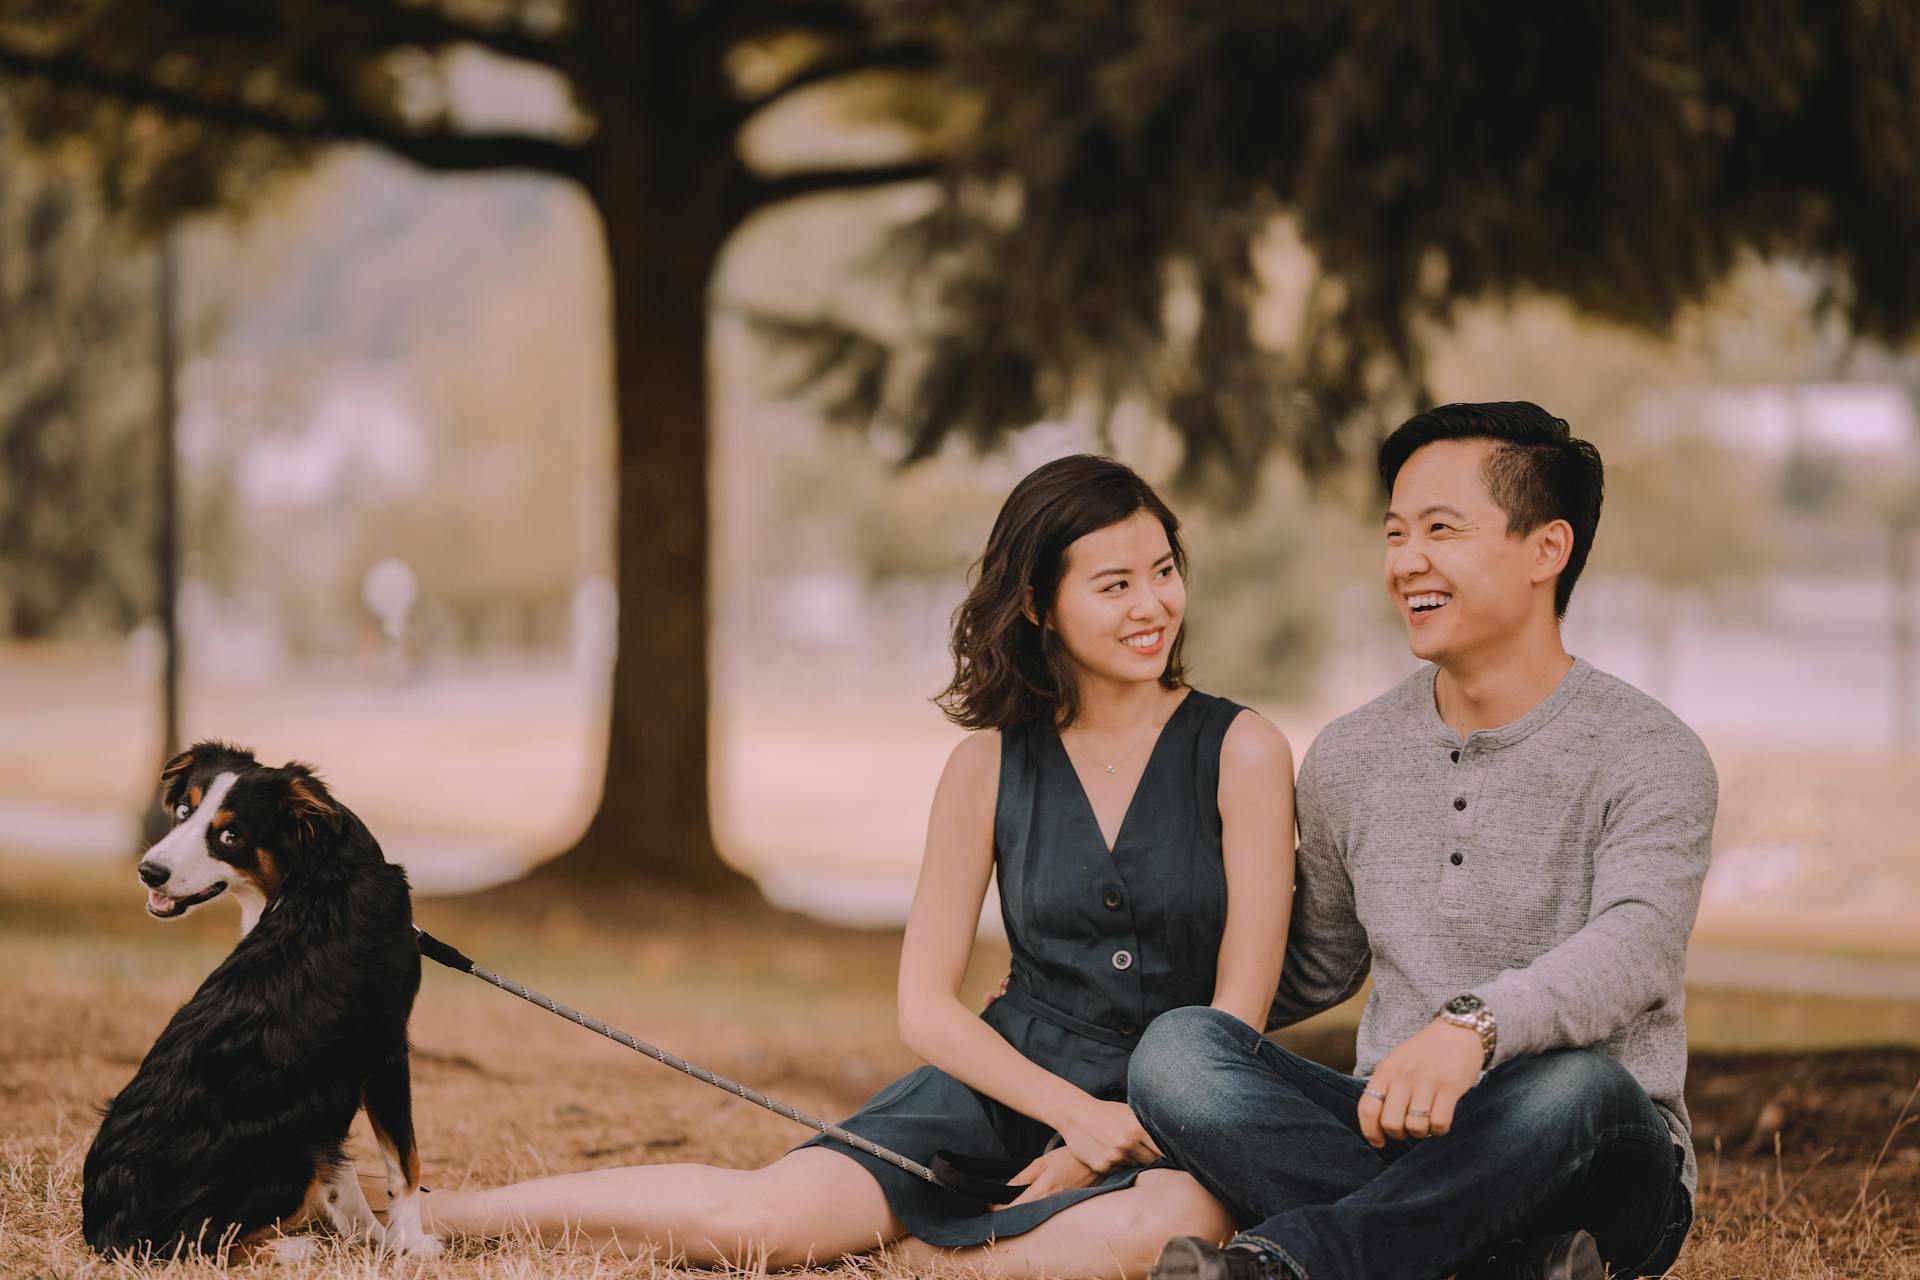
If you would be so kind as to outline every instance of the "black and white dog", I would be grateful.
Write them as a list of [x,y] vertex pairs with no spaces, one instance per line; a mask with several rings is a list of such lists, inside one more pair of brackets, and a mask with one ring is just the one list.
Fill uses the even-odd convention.
[[[253,1242],[318,1216],[345,1235],[409,1254],[436,1255],[442,1246],[420,1223],[418,1158],[411,1115],[407,1020],[422,977],[406,873],[387,862],[367,829],[305,765],[261,766],[249,750],[205,740],[168,762],[161,777],[162,803],[175,824],[138,865],[152,916],[171,920],[226,892],[242,911],[242,940],[167,1025],[127,1086],[111,1101],[83,1166],[83,1236],[100,1253],[151,1251],[163,1256]],[[373,1217],[343,1148],[352,1121],[363,1105],[387,1164],[391,1209],[384,1227]],[[311,1251],[311,1240],[280,1240],[274,1247],[285,1257]]]

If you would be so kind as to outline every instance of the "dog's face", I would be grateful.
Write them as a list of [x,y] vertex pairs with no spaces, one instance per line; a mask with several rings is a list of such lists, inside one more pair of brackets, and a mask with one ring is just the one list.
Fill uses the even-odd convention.
[[175,919],[230,890],[240,900],[247,928],[278,895],[285,880],[311,852],[321,835],[339,832],[340,812],[323,785],[306,766],[291,763],[279,769],[260,765],[250,751],[211,740],[196,744],[167,763],[161,776],[161,803],[175,827],[144,854],[138,872],[147,892],[147,911],[159,919]]

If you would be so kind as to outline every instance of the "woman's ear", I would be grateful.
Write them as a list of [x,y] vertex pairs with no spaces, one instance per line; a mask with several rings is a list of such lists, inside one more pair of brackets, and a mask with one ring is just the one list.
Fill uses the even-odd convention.
[[1021,610],[1026,619],[1035,626],[1039,625],[1039,620],[1034,604],[1034,592],[1030,585],[1023,588],[1023,593]]

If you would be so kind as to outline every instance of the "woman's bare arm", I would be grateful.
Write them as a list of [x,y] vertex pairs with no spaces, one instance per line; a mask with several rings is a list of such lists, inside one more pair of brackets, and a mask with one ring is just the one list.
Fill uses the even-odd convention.
[[1290,745],[1282,732],[1255,712],[1243,711],[1230,726],[1221,747],[1218,803],[1222,819],[1222,853],[1227,881],[1227,918],[1219,955],[1212,1005],[1259,1029],[1265,1026],[1285,955],[1294,876],[1293,772]]
[[932,805],[924,858],[908,922],[899,973],[898,1000],[901,1035],[907,1045],[931,1064],[996,1100],[1061,1132],[1077,1155],[1096,1170],[1131,1159],[1152,1158],[1144,1136],[1123,1104],[1100,1102],[1073,1084],[1028,1060],[958,998],[974,943],[978,918],[993,867],[993,824],[998,787],[1000,735],[981,731],[964,740],[949,757]]

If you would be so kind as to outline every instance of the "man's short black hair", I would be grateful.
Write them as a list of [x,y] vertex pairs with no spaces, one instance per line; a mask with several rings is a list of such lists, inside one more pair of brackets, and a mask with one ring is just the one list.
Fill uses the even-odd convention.
[[1508,517],[1507,535],[1524,536],[1555,519],[1565,519],[1572,529],[1573,542],[1566,565],[1556,582],[1556,617],[1564,617],[1571,593],[1585,565],[1597,527],[1603,499],[1604,475],[1600,455],[1592,444],[1573,437],[1568,423],[1532,402],[1450,403],[1417,415],[1398,427],[1381,445],[1378,457],[1379,475],[1389,497],[1401,466],[1421,447],[1442,440],[1489,440],[1497,445],[1488,455],[1481,474],[1491,497]]

